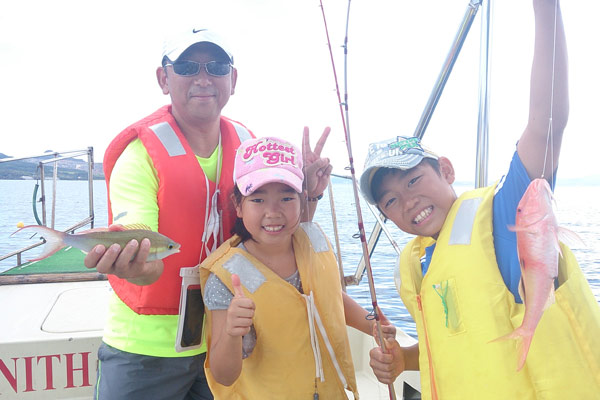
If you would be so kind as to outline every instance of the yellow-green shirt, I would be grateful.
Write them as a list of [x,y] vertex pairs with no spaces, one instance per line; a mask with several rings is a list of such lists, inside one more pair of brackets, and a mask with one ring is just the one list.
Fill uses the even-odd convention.
[[[135,139],[125,149],[116,162],[110,178],[110,200],[115,223],[126,225],[131,224],[144,224],[154,231],[158,231],[158,218],[159,212],[157,198],[159,184],[158,176],[151,159],[142,143],[139,139]],[[197,349],[179,353],[175,352],[175,345],[178,322],[178,315],[147,315],[135,313],[113,292],[109,300],[108,316],[103,338],[105,343],[120,350],[138,354],[163,357],[178,357],[189,356],[206,352],[206,343]],[[212,181],[216,181],[218,151],[217,147],[209,158],[197,157],[199,163],[207,177]]]

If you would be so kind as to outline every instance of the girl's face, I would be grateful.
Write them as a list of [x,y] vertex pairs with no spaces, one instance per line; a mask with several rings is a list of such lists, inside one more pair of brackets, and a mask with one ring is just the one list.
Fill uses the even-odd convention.
[[266,184],[254,191],[251,195],[243,197],[240,203],[236,205],[237,216],[243,220],[244,225],[256,243],[260,245],[289,245],[293,234],[299,226],[301,210],[301,203],[299,194],[289,186],[277,182]]

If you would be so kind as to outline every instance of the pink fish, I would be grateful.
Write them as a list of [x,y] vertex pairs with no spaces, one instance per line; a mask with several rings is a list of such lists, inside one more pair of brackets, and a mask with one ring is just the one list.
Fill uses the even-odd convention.
[[521,325],[511,333],[494,340],[515,339],[520,340],[520,350],[517,371],[521,370],[525,363],[532,339],[536,328],[545,310],[554,303],[554,282],[558,274],[558,259],[562,256],[559,244],[559,238],[563,240],[569,238],[578,237],[575,233],[558,226],[553,207],[553,195],[548,183],[545,179],[539,178],[532,181],[518,204],[515,226],[510,226],[509,229],[516,232],[517,240],[517,249],[521,270],[521,279],[519,287],[519,292],[525,304],[525,314]]

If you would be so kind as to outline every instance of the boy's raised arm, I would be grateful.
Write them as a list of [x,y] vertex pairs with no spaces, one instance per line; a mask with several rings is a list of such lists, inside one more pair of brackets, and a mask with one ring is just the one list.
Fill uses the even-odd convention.
[[[568,119],[569,110],[568,87],[567,55],[566,42],[559,0],[533,0],[535,23],[535,36],[534,53],[530,85],[530,103],[528,124],[517,146],[519,156],[531,179],[541,177],[542,171],[547,179],[557,167],[561,145],[562,135]],[[552,142],[547,145],[550,120],[552,116]],[[546,150],[548,146],[548,155],[546,158]],[[556,35],[554,34],[556,22]]]

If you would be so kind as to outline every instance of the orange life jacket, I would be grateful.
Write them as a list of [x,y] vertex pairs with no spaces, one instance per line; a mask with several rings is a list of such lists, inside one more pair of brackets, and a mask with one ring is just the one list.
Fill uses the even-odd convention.
[[[159,184],[157,201],[159,209],[158,231],[181,245],[181,251],[164,259],[164,270],[157,282],[146,286],[136,285],[110,274],[109,280],[117,296],[134,311],[139,314],[176,315],[179,310],[179,296],[181,285],[180,268],[196,266],[200,261],[206,209],[206,179],[195,155],[172,115],[170,105],[161,108],[152,114],[127,128],[114,139],[106,150],[103,165],[107,187],[109,223],[113,222],[110,199],[109,184],[112,171],[117,159],[132,140],[139,138],[145,147],[157,172]],[[235,151],[242,141],[254,136],[241,124],[221,116],[220,127],[221,131],[222,165],[219,183],[218,209],[221,214],[223,240],[229,238],[236,216],[229,197],[233,189],[233,170]],[[209,200],[215,191],[215,183],[209,181]]]

